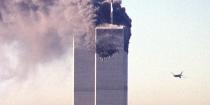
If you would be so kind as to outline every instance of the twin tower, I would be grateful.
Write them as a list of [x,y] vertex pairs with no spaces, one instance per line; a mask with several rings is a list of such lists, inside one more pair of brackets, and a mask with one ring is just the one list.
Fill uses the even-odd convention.
[[95,52],[88,50],[88,48],[80,48],[74,47],[74,105],[127,105],[127,84],[128,56],[125,50],[127,31],[126,27],[122,26],[107,25],[107,26],[96,27],[95,32],[95,43],[96,45]]
[[[113,1],[111,0],[111,8],[110,10],[111,24],[97,27],[96,26],[94,35],[95,39],[95,46],[94,51],[90,51],[89,48],[81,47],[74,47],[74,105],[127,105],[127,85],[128,57],[127,52],[129,31],[126,27],[122,26],[112,25],[113,21],[113,16],[112,3]],[[75,45],[78,40],[74,40]]]

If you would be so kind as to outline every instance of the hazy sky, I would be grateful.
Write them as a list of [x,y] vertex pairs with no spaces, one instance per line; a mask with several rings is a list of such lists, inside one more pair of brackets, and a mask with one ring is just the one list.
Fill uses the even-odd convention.
[[[129,16],[133,19],[132,35],[130,43],[129,56],[129,105],[209,105],[210,89],[210,60],[210,7],[210,0],[123,0],[123,6],[125,6]],[[69,26],[76,27],[74,23],[81,22],[77,16],[81,14],[72,16],[71,13],[76,8],[65,8],[66,0],[60,0],[62,5],[58,5],[53,10],[49,18],[41,14],[47,8],[40,7],[41,11],[35,13],[39,14],[33,14],[29,9],[20,8],[20,12],[16,7],[7,5],[6,10],[15,10],[11,13],[21,12],[21,16],[14,18],[8,14],[0,16],[0,19],[8,23],[18,21],[10,27],[0,23],[0,62],[0,105],[31,105],[35,103],[38,105],[73,105],[73,92],[72,51],[68,49],[64,50],[66,53],[56,52],[52,54],[48,53],[56,50],[62,46],[67,49],[70,46],[65,35],[72,32],[69,30]],[[50,35],[54,32],[53,29],[65,36],[60,36],[64,43],[60,43],[58,47],[54,46],[56,37],[45,41],[45,35],[58,36],[57,34]],[[184,70],[184,79],[173,78],[170,72],[179,73]],[[34,16],[41,16],[41,21],[37,22]],[[20,17],[24,14],[30,13],[26,18]],[[16,37],[19,41],[9,42]],[[52,56],[59,55],[55,60]],[[0,0],[3,4],[7,0]],[[43,6],[42,2],[36,5]],[[4,13],[3,8],[1,7],[1,13]],[[20,63],[21,57],[24,64]],[[10,39],[8,42],[4,39]],[[5,7],[1,3],[0,6]],[[65,12],[61,12],[64,8]],[[20,0],[12,0],[15,1],[22,1]],[[57,13],[62,14],[57,16]],[[29,21],[30,19],[35,21]],[[10,1],[9,3],[14,3]]]
[[[130,43],[129,56],[129,105],[209,105],[210,101],[209,99],[210,95],[210,28],[210,0],[123,0],[123,6],[125,6],[127,11],[133,22],[132,32],[133,32]],[[173,78],[171,72],[175,73],[179,73],[184,70],[184,79]]]

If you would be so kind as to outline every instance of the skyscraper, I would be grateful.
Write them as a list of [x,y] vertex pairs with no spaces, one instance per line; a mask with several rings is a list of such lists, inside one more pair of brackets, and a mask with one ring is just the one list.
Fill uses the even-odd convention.
[[127,105],[127,60],[128,58],[127,53],[124,49],[125,46],[126,28],[122,26],[118,26],[108,25],[110,26],[101,27],[97,27],[96,30],[96,52],[97,52],[95,61],[96,63],[96,70],[95,68],[96,76],[96,105]]
[[[125,49],[126,45],[127,29],[123,26],[109,25],[96,27],[95,32],[96,51],[94,53],[87,48],[83,47],[74,47],[74,105],[127,105],[127,68],[128,58],[127,53]],[[76,42],[78,40],[75,40],[75,44]]]
[[[125,12],[125,8],[121,8],[120,3],[116,2],[113,3],[113,0],[110,0],[111,4],[97,0],[93,0],[96,7],[100,7],[96,13],[97,15],[96,23],[97,27],[95,29],[95,51],[91,52],[88,48],[84,47],[74,47],[74,105],[127,105],[127,84],[128,54],[127,56],[128,50],[128,45],[131,33],[130,34],[131,21]],[[107,22],[111,22],[111,24],[107,24]],[[116,23],[118,25],[112,25]],[[73,42],[77,43],[76,40]],[[78,39],[77,37],[73,39]]]
[[74,54],[74,105],[94,105],[95,101],[95,55],[94,51],[89,51],[91,50],[85,47],[79,46],[77,46],[78,41],[77,43],[79,37],[74,36],[74,49],[73,47]]

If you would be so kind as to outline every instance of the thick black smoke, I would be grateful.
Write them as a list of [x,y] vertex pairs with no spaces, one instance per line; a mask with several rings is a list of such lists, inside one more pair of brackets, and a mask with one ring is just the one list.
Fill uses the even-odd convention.
[[[113,18],[112,20],[111,17],[110,13],[111,11],[111,5],[109,0],[94,0],[93,2],[94,6],[96,9],[96,18],[95,25],[98,26],[105,24],[111,24],[111,19],[113,23],[112,24],[121,26],[125,26],[127,30],[125,31],[127,32],[125,38],[124,51],[128,52],[129,42],[131,34],[131,20],[129,16],[127,14],[124,7],[121,7],[121,0],[114,0],[113,3]],[[118,48],[113,42],[109,41],[103,41],[103,43],[98,43],[101,45],[96,45],[96,51],[99,55],[99,56],[103,58],[110,57],[115,53],[118,52]],[[98,44],[97,42],[96,44]],[[107,43],[104,43],[105,42]]]
[[[117,34],[122,31],[120,30],[97,30],[98,33],[104,33],[103,36],[98,36],[101,38],[97,38],[96,45],[96,52],[102,59],[105,58],[110,57],[121,50],[121,51],[123,50],[122,46],[123,46],[121,42],[123,42],[122,39],[123,41],[123,37]],[[117,26],[109,25],[106,27],[113,27],[113,28]],[[119,27],[118,25],[117,27]]]
[[[114,0],[113,5],[113,24],[117,25],[121,25],[126,26],[128,30],[127,29],[128,33],[126,37],[126,43],[124,49],[127,53],[128,52],[129,38],[130,40],[131,32],[131,20],[129,16],[128,16],[124,7],[121,7],[121,1],[119,0],[114,1],[116,0]],[[109,2],[106,1],[108,0],[94,0],[94,5],[96,9],[97,7],[96,14],[96,20],[95,22],[96,26],[107,23],[111,23],[110,10],[111,12],[110,8],[111,10],[110,6],[111,6]]]
[[96,49],[97,47],[96,51],[98,55],[102,58],[105,58],[110,57],[114,54],[120,51],[116,48],[119,47],[114,44],[110,43],[107,42],[112,41],[114,40],[109,37],[104,39],[103,40],[99,40],[98,43],[97,45],[96,43]]

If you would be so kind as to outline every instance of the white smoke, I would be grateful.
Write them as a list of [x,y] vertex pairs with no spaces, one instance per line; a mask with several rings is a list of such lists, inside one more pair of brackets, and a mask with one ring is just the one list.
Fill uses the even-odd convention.
[[[72,45],[72,39],[74,35],[80,35],[85,38],[85,41],[81,43],[90,43],[92,38],[91,33],[93,26],[93,20],[94,12],[88,0],[27,0],[0,0],[0,12],[1,16],[0,27],[0,40],[1,46],[8,45],[12,43],[16,43],[16,49],[21,51],[21,54],[18,56],[20,61],[18,62],[24,62],[24,65],[33,64],[29,66],[35,65],[35,64],[43,62],[50,61],[57,58],[65,53]],[[7,56],[3,52],[0,56]]]
[[[94,10],[89,0],[0,0],[0,83],[0,105],[31,105],[31,103],[38,101],[35,105],[68,105],[64,102],[58,100],[68,100],[67,96],[65,90],[67,91],[72,84],[67,80],[71,80],[71,57],[73,36],[77,35],[83,39],[76,45],[92,46],[93,36]],[[31,97],[28,101],[21,98],[22,97]],[[54,93],[62,96],[53,96],[52,97],[53,91]],[[47,87],[56,87],[51,89],[46,90]],[[43,91],[52,93],[43,93]],[[52,101],[57,99],[58,98],[57,102]],[[13,99],[13,103],[9,102]],[[63,91],[56,91],[60,89]],[[31,98],[35,96],[35,99]]]

